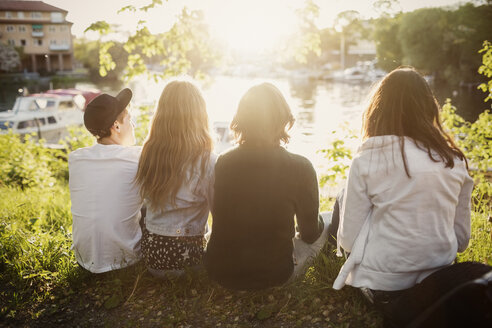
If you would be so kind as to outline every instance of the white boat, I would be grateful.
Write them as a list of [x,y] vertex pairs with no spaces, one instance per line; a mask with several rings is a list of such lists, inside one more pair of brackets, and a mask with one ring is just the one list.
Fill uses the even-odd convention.
[[33,112],[25,112],[15,113],[11,111],[0,112],[0,134],[7,134],[10,128],[15,133],[24,136],[28,134],[34,134],[33,138],[36,140],[43,139],[48,143],[51,144],[57,143],[59,140],[67,135],[67,127],[59,121],[59,116],[54,112],[43,111]]
[[67,127],[75,125],[79,126],[83,124],[83,109],[85,105],[85,99],[80,95],[63,95],[42,93],[26,96],[18,97],[12,109],[4,112],[0,112],[0,134],[6,134],[10,128],[13,133],[23,135],[34,133],[36,139],[45,139],[47,143],[56,143],[62,138],[68,135]]

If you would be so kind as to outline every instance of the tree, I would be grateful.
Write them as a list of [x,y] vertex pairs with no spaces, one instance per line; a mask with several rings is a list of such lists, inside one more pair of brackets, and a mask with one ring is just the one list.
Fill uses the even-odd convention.
[[156,41],[161,43],[164,46],[154,54],[148,53],[147,57],[152,62],[166,67],[166,71],[161,77],[178,74],[185,72],[196,77],[203,77],[204,73],[212,68],[217,66],[221,61],[220,48],[215,40],[210,37],[208,26],[204,19],[203,11],[188,10],[185,6],[178,17],[177,21],[168,32],[156,36]]
[[111,46],[108,50],[108,53],[113,61],[114,65],[111,70],[105,72],[105,74],[100,74],[100,63],[99,54],[101,50],[102,43],[99,41],[95,41],[79,38],[74,41],[74,55],[75,59],[82,63],[89,72],[90,79],[95,82],[106,81],[116,81],[121,79],[127,66],[128,58],[128,53],[124,50],[122,42],[112,42]]
[[468,3],[459,7],[457,10],[451,13],[453,25],[452,34],[452,38],[449,40],[454,51],[451,54],[457,58],[455,67],[456,71],[455,73],[461,81],[468,82],[477,82],[476,70],[481,64],[480,57],[475,55],[482,47],[483,40],[490,38],[490,32],[492,29],[492,6],[488,5],[475,7],[473,4]]
[[374,21],[374,28],[373,37],[376,42],[376,49],[378,64],[378,66],[387,71],[390,71],[401,65],[403,60],[403,54],[400,41],[398,37],[402,14],[400,13],[394,17],[386,16],[379,18]]
[[485,97],[484,102],[492,100],[492,43],[487,40],[483,42],[483,48],[478,52],[483,54],[482,57],[482,65],[479,67],[478,72],[486,77],[489,80],[479,85],[480,89],[487,94],[486,99]]
[[[157,35],[150,33],[146,21],[140,20],[136,28],[122,45],[128,59],[123,73],[124,78],[129,79],[137,75],[145,73],[156,80],[179,74],[188,73],[198,76],[203,74],[202,69],[208,67],[220,57],[218,50],[214,48],[203,20],[203,14],[197,11],[190,11],[184,7],[176,23],[165,33]],[[85,30],[99,32],[100,36],[99,59],[99,67],[100,75],[104,76],[117,67],[114,57],[110,50],[117,44],[110,40],[103,41],[104,37],[113,31],[112,27],[104,21],[97,21]],[[162,0],[152,0],[148,5],[138,8],[132,5],[121,8],[119,12],[129,11],[137,15],[162,4]],[[156,62],[164,68],[160,72],[147,70],[147,64]]]
[[290,62],[291,66],[307,65],[312,64],[315,59],[321,55],[321,43],[320,32],[314,21],[319,17],[319,6],[311,0],[306,0],[303,7],[296,10],[296,14],[298,22],[298,30],[291,36],[280,54],[283,58],[284,62]]
[[15,70],[20,67],[21,63],[19,54],[13,47],[0,43],[0,71],[9,72],[11,72]]
[[401,44],[403,55],[403,63],[417,67],[427,73],[432,73],[437,76],[444,71],[452,58],[447,51],[447,41],[450,29],[449,14],[446,10],[439,8],[423,8],[403,15],[398,34]]

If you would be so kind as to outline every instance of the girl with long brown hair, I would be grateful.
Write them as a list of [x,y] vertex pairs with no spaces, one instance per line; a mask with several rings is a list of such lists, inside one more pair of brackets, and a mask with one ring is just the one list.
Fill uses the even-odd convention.
[[150,272],[159,276],[169,272],[181,273],[184,268],[200,265],[205,245],[204,235],[213,197],[214,167],[216,158],[212,151],[212,141],[209,131],[209,125],[205,102],[198,88],[188,81],[172,81],[164,88],[151,124],[150,132],[144,144],[136,176],[136,180],[147,209],[142,239],[142,251],[144,260]]
[[466,157],[440,125],[439,106],[426,80],[414,68],[404,67],[390,72],[377,86],[363,117],[363,141],[351,165],[340,214],[340,223],[337,239],[339,250],[342,248],[351,253],[333,285],[336,290],[346,284],[362,288],[372,296],[377,307],[382,309],[388,326],[402,327],[407,325],[420,306],[430,299],[414,287],[435,272],[450,265],[456,259],[456,253],[464,251],[467,247],[470,236],[470,209],[473,181],[468,174]]

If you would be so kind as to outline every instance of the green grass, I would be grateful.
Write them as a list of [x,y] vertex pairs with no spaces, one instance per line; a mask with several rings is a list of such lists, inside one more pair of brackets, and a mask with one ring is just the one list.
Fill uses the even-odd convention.
[[[15,326],[41,326],[45,325],[119,327],[150,326],[173,327],[381,327],[381,318],[355,288],[345,287],[340,291],[333,290],[331,286],[343,262],[334,255],[334,249],[327,246],[314,262],[305,275],[289,285],[255,292],[243,292],[229,291],[209,280],[205,272],[191,272],[180,278],[161,280],[150,277],[142,264],[122,270],[98,275],[92,275],[79,268],[71,250],[71,220],[68,188],[66,184],[43,189],[30,188],[23,190],[0,186],[0,325]],[[473,231],[469,249],[459,256],[459,261],[473,260],[490,264],[492,251],[491,224],[487,221],[490,211],[485,213],[474,212],[472,216]],[[334,201],[325,199],[322,203],[322,210],[329,210]]]

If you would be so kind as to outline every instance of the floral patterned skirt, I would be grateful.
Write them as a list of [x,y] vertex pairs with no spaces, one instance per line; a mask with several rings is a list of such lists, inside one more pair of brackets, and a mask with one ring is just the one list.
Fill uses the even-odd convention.
[[157,270],[181,270],[188,267],[192,267],[201,264],[206,242],[204,236],[181,236],[177,237],[171,236],[164,236],[152,233],[143,227],[143,232],[141,244],[142,252],[144,261],[147,267]]

